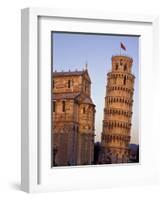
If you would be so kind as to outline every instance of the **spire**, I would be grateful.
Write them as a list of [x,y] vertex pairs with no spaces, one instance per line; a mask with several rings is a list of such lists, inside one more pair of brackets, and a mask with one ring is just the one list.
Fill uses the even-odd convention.
[[88,68],[88,64],[86,59],[85,66],[85,70],[89,69]]

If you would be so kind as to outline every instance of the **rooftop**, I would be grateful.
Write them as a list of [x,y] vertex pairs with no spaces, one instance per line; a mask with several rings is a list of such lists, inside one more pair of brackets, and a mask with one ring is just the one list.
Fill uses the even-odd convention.
[[121,57],[129,59],[132,61],[133,61],[133,58],[130,56],[126,54],[118,54],[116,55],[112,55],[112,59],[117,57]]
[[62,71],[60,72],[54,71],[53,74],[54,77],[61,76],[78,76],[82,75],[87,71],[85,70],[79,71],[75,70],[77,71]]
[[57,100],[60,99],[74,99],[80,95],[80,93],[57,93],[59,94],[55,93],[57,94],[53,94],[53,99]]
[[59,100],[72,99],[76,99],[80,101],[82,101],[82,103],[87,104],[93,104],[92,100],[89,96],[85,96],[84,94],[80,92],[76,93],[70,92],[72,93],[57,93],[53,94],[53,100]]

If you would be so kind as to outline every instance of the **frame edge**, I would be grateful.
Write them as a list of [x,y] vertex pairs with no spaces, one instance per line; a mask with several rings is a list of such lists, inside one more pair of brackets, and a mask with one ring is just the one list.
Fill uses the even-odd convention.
[[29,36],[29,9],[27,8],[21,10],[21,189],[26,192],[29,192],[29,181],[30,177],[29,174],[29,128],[28,130],[29,124],[29,119],[28,121],[29,115],[29,111],[28,113],[29,107],[29,92],[28,88],[29,82]]

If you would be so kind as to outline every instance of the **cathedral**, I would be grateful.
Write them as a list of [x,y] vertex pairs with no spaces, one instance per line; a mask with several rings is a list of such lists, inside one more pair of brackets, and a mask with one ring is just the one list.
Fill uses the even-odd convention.
[[134,85],[134,81],[135,77],[132,73],[132,66],[133,60],[129,57],[120,55],[118,56],[112,56],[112,70],[107,75],[107,81],[105,101],[104,115],[103,124],[102,136],[101,141],[102,148],[101,159],[101,163],[105,164],[114,163],[127,163],[129,160],[129,148],[131,127],[132,111],[133,99]]
[[58,71],[53,72],[52,83],[52,140],[52,148],[53,166],[59,166],[88,165],[93,163],[93,159],[95,130],[94,126],[95,120],[95,106],[92,100],[91,95],[91,81],[86,65],[86,69],[81,71],[77,71],[56,72]]

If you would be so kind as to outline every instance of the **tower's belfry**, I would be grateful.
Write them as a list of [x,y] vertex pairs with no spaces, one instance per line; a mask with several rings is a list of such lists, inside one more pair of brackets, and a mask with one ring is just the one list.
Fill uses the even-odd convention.
[[102,163],[119,163],[128,162],[129,155],[129,151],[128,147],[130,140],[131,121],[132,115],[133,96],[134,86],[134,82],[135,76],[131,73],[133,59],[129,57],[120,55],[112,56],[112,70],[107,75],[107,81],[105,101],[104,116],[103,125],[102,138],[102,142],[103,152],[101,157]]

